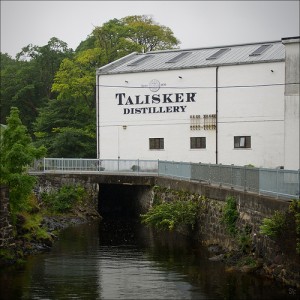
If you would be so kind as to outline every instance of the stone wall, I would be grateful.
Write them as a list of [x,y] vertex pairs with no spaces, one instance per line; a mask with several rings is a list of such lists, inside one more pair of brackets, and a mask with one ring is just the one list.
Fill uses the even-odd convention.
[[58,175],[45,174],[37,176],[37,182],[34,191],[38,199],[41,200],[42,193],[48,193],[54,191],[58,191],[62,186],[67,185],[79,185],[83,187],[88,194],[88,196],[91,201],[91,205],[94,209],[98,210],[98,197],[99,185],[96,183],[91,181],[91,178],[88,176],[81,176],[67,175],[69,174],[63,175]]
[[[163,178],[158,178],[156,184],[163,189],[156,188],[154,197],[158,197],[169,201],[178,197],[178,191],[181,191],[180,195],[185,194],[185,200],[190,200],[196,198],[200,200],[200,206],[198,218],[198,229],[193,233],[195,238],[201,243],[205,245],[217,245],[222,247],[226,251],[241,251],[241,243],[236,236],[230,235],[226,229],[225,224],[221,221],[227,196],[233,196],[236,200],[238,213],[239,215],[236,226],[241,231],[246,228],[250,230],[248,235],[251,244],[250,251],[255,259],[263,260],[263,270],[268,276],[293,285],[299,285],[300,273],[300,267],[299,254],[296,253],[296,238],[294,221],[288,212],[290,203],[285,200],[276,199],[242,191],[238,191],[196,182],[192,182]],[[285,230],[280,237],[276,239],[272,239],[259,233],[264,218],[269,218],[273,216],[276,210],[287,214],[287,222]]]
[[11,224],[10,212],[9,207],[9,192],[7,187],[1,186],[0,187],[0,248],[3,247],[9,246],[12,241],[13,237],[13,228]]

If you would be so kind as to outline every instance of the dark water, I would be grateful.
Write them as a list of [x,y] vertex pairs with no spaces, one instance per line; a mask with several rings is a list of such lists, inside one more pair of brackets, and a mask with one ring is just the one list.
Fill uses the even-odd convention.
[[105,222],[76,226],[63,231],[50,253],[30,257],[23,268],[6,268],[0,270],[0,299],[7,299],[298,299],[300,291],[282,286],[272,281],[239,273],[226,273],[222,263],[209,261],[207,251],[181,237],[155,233],[138,224],[118,221],[110,224]]

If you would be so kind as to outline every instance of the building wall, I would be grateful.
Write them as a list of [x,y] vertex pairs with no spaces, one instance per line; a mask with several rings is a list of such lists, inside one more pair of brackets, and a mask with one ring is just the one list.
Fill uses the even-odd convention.
[[[218,155],[218,163],[239,165],[252,164],[258,167],[276,167],[284,165],[284,85],[277,85],[284,83],[285,66],[283,62],[251,64],[225,66],[204,68],[108,75],[100,75],[98,95],[99,107],[99,144],[100,152],[98,156],[103,159],[115,158],[126,159],[153,159],[210,163],[216,163]],[[216,114],[216,78],[218,72],[218,154],[216,154],[216,130],[213,126],[209,129],[204,129],[204,115],[211,115]],[[251,136],[251,149],[234,149],[234,136]],[[190,149],[190,137],[206,137],[206,149]],[[149,138],[164,138],[164,150],[149,150]],[[156,91],[151,91],[148,86],[153,79],[160,81],[160,89]],[[171,99],[174,103],[164,103],[163,94],[172,94],[165,102]],[[160,102],[150,99],[158,93],[161,98]],[[200,121],[190,118],[196,115],[200,115]],[[200,124],[201,128],[191,129],[194,124]],[[158,111],[173,111],[168,113],[154,113]],[[147,104],[146,94],[149,100]],[[176,92],[178,98],[176,103]],[[146,113],[142,113],[144,108]]]
[[[218,136],[219,142],[219,163],[226,164],[246,165],[251,164],[257,167],[277,167],[284,164],[284,62],[228,66],[219,68],[219,99],[218,103],[219,119],[219,132]],[[251,148],[246,148],[234,149],[233,136],[251,136]]]

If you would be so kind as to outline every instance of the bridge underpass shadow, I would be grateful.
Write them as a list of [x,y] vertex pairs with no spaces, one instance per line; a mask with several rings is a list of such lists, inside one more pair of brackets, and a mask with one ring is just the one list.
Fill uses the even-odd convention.
[[99,184],[98,210],[103,219],[110,219],[114,218],[123,219],[138,219],[141,213],[145,213],[147,211],[150,204],[151,194],[151,188],[148,186],[137,185],[115,184],[103,184]]

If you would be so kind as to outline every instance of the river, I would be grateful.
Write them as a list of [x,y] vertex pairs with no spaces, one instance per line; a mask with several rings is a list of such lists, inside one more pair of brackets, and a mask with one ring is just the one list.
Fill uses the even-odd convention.
[[181,236],[154,232],[136,222],[120,221],[115,220],[111,222],[95,222],[88,224],[71,227],[62,231],[50,252],[29,257],[22,267],[9,267],[0,269],[0,299],[138,299],[263,299],[298,299],[298,290],[282,286],[273,281],[250,275],[237,272],[226,272],[224,265],[220,262],[213,262],[208,260],[209,254],[206,249]]

